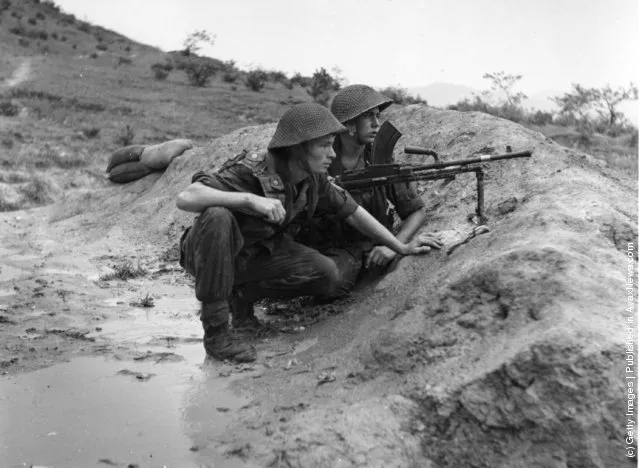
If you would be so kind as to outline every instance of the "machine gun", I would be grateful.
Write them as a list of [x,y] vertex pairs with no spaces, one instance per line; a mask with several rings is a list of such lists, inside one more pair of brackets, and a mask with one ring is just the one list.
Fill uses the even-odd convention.
[[[474,158],[446,161],[442,162],[436,152],[431,150],[407,145],[404,149],[406,154],[419,154],[434,157],[435,163],[423,165],[403,164],[375,164],[361,170],[347,171],[335,179],[336,184],[347,190],[364,188],[423,180],[454,179],[456,175],[471,172],[475,172],[477,185],[477,204],[476,213],[478,220],[478,224],[485,224],[486,220],[484,213],[484,170],[482,163],[490,162],[507,159],[528,158],[532,156],[532,151],[528,150],[497,155],[482,155]],[[393,146],[397,139],[395,137],[391,144]]]

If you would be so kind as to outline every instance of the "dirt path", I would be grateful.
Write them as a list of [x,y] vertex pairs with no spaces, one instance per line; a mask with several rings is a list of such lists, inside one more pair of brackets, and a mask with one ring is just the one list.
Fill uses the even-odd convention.
[[[46,208],[0,214],[0,253],[5,260],[0,267],[0,335],[3,345],[0,352],[0,408],[9,416],[1,426],[0,458],[16,463],[35,463],[50,466],[87,466],[101,460],[118,464],[141,463],[151,454],[154,461],[181,466],[217,460],[216,466],[250,466],[245,440],[252,440],[252,455],[265,458],[281,455],[290,436],[286,421],[297,412],[332,401],[355,401],[366,393],[365,386],[351,393],[364,378],[358,365],[344,360],[334,351],[349,346],[350,339],[363,321],[349,302],[342,305],[347,313],[333,317],[339,308],[314,308],[311,314],[272,318],[288,332],[254,339],[261,357],[255,365],[233,366],[206,360],[201,343],[201,331],[190,278],[182,271],[167,248],[131,247],[113,236],[93,244],[80,241],[81,223],[74,219],[51,225]],[[125,262],[147,271],[143,276],[126,280],[99,280]],[[86,426],[112,441],[94,446],[86,438]],[[135,429],[139,434],[133,448],[124,435]],[[176,409],[168,414],[156,412],[157,407]],[[140,307],[145,299],[153,302],[153,307]],[[66,422],[74,416],[79,423],[70,425]],[[366,322],[366,327],[375,327],[375,320]],[[62,404],[66,411],[53,410]]]
[[11,78],[7,79],[4,83],[0,84],[0,87],[5,88],[9,88],[14,87],[29,79],[31,75],[32,71],[32,66],[30,58],[24,58],[20,64],[16,69],[13,74]]

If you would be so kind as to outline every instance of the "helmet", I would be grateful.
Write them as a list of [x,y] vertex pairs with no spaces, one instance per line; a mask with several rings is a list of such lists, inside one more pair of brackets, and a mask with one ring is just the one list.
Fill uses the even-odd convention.
[[325,106],[315,103],[303,103],[294,106],[287,111],[281,118],[278,123],[276,130],[268,146],[269,150],[291,146],[328,135],[346,131],[346,129]]
[[382,111],[393,103],[391,99],[370,87],[365,85],[350,85],[339,91],[335,96],[331,106],[331,111],[341,123],[345,123],[370,110],[377,107]]

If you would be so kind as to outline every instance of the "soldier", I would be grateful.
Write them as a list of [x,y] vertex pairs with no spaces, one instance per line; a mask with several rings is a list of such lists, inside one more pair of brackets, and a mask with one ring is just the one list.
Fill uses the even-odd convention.
[[229,332],[228,318],[232,315],[234,328],[241,328],[244,322],[254,322],[253,302],[264,297],[289,298],[306,295],[330,298],[341,294],[339,265],[328,256],[294,241],[288,230],[300,213],[310,219],[316,210],[331,214],[335,220],[343,220],[377,242],[402,255],[413,255],[428,252],[433,243],[419,239],[406,243],[399,240],[372,216],[358,205],[347,192],[328,182],[327,171],[335,154],[333,148],[335,135],[346,130],[328,110],[319,104],[305,103],[293,107],[281,118],[265,154],[242,153],[229,161],[215,174],[195,173],[190,185],[177,196],[177,208],[200,214],[182,236],[180,265],[195,276],[195,291],[197,299],[201,301],[201,319],[204,330],[204,348],[214,359],[247,362],[256,360],[256,348]]
[[[372,146],[380,126],[380,113],[392,104],[392,100],[367,85],[352,85],[344,88],[335,95],[330,110],[348,130],[337,135],[333,146],[336,156],[329,169],[329,176],[337,177],[345,171],[361,169],[375,163],[391,163],[392,161],[372,161]],[[365,269],[371,269],[381,273],[397,256],[399,252],[384,246],[344,223],[329,223],[320,213],[303,228],[298,237],[299,241],[315,247],[327,255],[333,256],[342,265],[340,282],[343,290],[350,290]],[[411,184],[396,184],[391,186],[381,186],[349,191],[354,200],[389,230],[393,230],[395,211],[402,221],[396,236],[401,242],[409,242],[425,221],[424,203]],[[435,248],[441,248],[442,244],[437,237],[429,234],[423,237]]]

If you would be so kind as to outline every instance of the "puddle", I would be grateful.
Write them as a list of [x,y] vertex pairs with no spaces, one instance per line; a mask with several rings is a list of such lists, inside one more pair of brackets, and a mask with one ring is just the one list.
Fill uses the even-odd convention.
[[[83,357],[45,369],[0,380],[0,458],[5,466],[100,466],[137,464],[141,466],[214,466],[218,468],[240,468],[249,466],[238,460],[226,460],[214,451],[211,439],[223,433],[235,410],[248,403],[250,398],[236,394],[227,387],[234,377],[223,379],[218,376],[219,366],[204,361],[203,349],[201,344],[178,346],[172,350],[186,359],[179,362],[121,361],[99,357]],[[135,373],[156,374],[148,380],[139,380],[133,375],[117,374],[124,369]]]
[[130,307],[128,303],[131,299],[119,298],[109,299],[105,301],[108,305],[115,306],[126,305],[126,317],[114,320],[110,320],[99,325],[101,331],[90,333],[90,337],[100,337],[119,342],[133,343],[142,345],[160,341],[168,337],[170,341],[185,341],[202,340],[202,326],[196,313],[199,303],[194,297],[180,298],[165,297],[154,300],[155,307],[149,308]]

